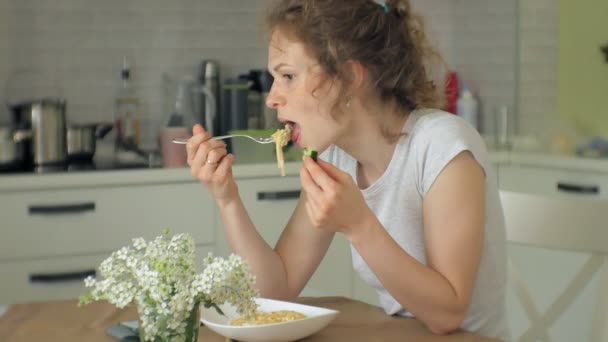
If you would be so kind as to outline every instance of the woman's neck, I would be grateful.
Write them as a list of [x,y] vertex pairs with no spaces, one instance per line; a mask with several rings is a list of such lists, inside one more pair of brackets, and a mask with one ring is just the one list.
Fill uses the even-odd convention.
[[357,160],[357,181],[361,189],[366,188],[382,176],[388,167],[392,158],[399,139],[390,139],[386,135],[385,127],[390,129],[388,133],[393,136],[397,136],[402,133],[402,129],[408,117],[400,114],[395,110],[376,114],[364,113],[353,116],[353,120],[350,122],[349,133],[337,145],[344,150]]

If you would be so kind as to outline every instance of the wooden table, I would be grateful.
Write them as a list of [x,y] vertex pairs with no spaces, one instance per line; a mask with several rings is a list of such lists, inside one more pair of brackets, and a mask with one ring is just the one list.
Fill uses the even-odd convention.
[[[0,342],[32,342],[36,341],[59,342],[85,341],[90,342],[117,342],[114,338],[106,335],[105,330],[121,321],[136,319],[137,315],[133,308],[121,310],[105,302],[98,302],[82,307],[77,307],[77,300],[29,303],[13,305],[0,319]],[[323,330],[301,341],[310,342],[332,342],[347,341],[351,342],[390,341],[447,341],[478,341],[483,342],[495,340],[467,333],[461,332],[445,336],[432,335],[419,320],[387,316],[380,308],[361,302],[341,297],[322,297],[320,298],[300,298],[300,303],[330,308],[341,311],[338,317]],[[199,341],[208,342],[228,342],[226,338],[220,336],[204,327],[200,328]]]

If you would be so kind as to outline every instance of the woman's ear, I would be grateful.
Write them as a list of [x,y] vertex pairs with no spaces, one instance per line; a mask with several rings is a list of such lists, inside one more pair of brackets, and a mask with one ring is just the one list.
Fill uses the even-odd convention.
[[359,92],[363,88],[365,80],[367,76],[367,71],[365,67],[359,62],[354,60],[347,62],[347,63],[351,76],[351,92]]

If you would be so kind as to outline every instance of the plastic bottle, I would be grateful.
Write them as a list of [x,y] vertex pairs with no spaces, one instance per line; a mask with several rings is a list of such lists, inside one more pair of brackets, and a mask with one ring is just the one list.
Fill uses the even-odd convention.
[[446,102],[444,110],[449,113],[456,114],[457,112],[457,103],[459,91],[459,84],[457,72],[451,71],[447,74],[445,88],[445,94]]
[[133,149],[138,145],[139,135],[139,120],[140,102],[132,83],[130,66],[126,57],[123,58],[123,66],[121,70],[121,82],[115,98],[115,116],[114,118],[117,131],[117,147],[120,149]]
[[471,92],[468,87],[464,87],[457,102],[457,115],[461,117],[477,130],[478,128],[478,103]]

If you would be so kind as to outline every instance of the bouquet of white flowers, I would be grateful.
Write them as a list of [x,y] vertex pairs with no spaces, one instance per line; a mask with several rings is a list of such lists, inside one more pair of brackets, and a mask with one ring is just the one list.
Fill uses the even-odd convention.
[[197,274],[195,262],[195,245],[191,235],[179,234],[170,238],[166,229],[164,234],[149,242],[141,238],[133,239],[133,247],[123,247],[101,263],[99,270],[102,280],[91,277],[85,279],[85,286],[93,290],[79,298],[81,305],[100,300],[105,300],[121,308],[135,302],[138,311],[140,323],[140,338],[144,341],[196,341],[198,333],[198,309],[201,304],[207,307],[213,307],[221,313],[219,305],[229,303],[235,306],[242,315],[253,315],[258,307],[253,299],[259,295],[254,286],[255,279],[248,271],[247,265],[240,257],[233,254],[227,259],[213,257],[210,253],[204,260],[205,265],[203,273]]

